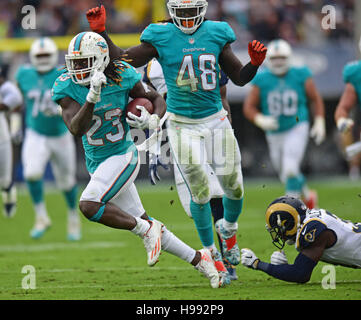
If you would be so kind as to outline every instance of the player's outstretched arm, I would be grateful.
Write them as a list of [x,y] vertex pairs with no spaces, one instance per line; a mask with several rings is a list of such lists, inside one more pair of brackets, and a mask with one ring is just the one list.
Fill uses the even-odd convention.
[[344,91],[338,104],[335,111],[334,117],[337,127],[340,132],[345,133],[351,129],[354,123],[352,119],[348,118],[350,112],[357,102],[357,95],[356,91],[354,87],[351,83],[347,83],[345,87]]
[[131,64],[132,66],[137,67],[143,66],[153,58],[158,56],[157,50],[149,43],[143,42],[140,45],[132,47],[126,50],[124,50],[115,45],[107,33],[105,28],[106,20],[106,12],[105,7],[102,5],[99,7],[92,8],[87,11],[86,16],[90,26],[91,30],[100,34],[106,41],[108,45],[109,49],[109,55],[111,60],[116,59],[121,59]]
[[219,59],[221,67],[225,73],[229,76],[233,83],[239,86],[243,86],[252,80],[256,74],[259,66],[262,64],[266,56],[267,49],[261,42],[254,40],[248,44],[248,50],[251,60],[249,63],[243,66],[239,59],[236,57],[229,43],[225,45],[220,55]]

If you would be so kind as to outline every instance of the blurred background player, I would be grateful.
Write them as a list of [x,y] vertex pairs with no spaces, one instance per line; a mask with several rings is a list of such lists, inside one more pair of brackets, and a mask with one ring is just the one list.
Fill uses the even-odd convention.
[[[300,198],[302,196],[309,208],[314,208],[317,204],[317,192],[308,189],[305,178],[300,169],[307,145],[309,135],[315,139],[316,146],[320,144],[325,140],[325,111],[323,101],[313,81],[311,71],[306,67],[295,67],[291,65],[292,49],[286,41],[279,39],[271,42],[268,47],[267,62],[267,69],[258,73],[251,83],[252,87],[245,101],[243,110],[246,118],[265,131],[272,164],[286,188],[286,194]],[[313,127],[309,133],[309,117],[308,104],[312,108],[314,120]]]
[[[157,58],[162,67],[167,87],[167,106],[168,118],[167,131],[173,157],[192,195],[190,208],[197,231],[203,246],[216,253],[217,249],[214,242],[210,202],[211,196],[208,176],[205,167],[205,161],[207,156],[225,194],[223,198],[224,214],[219,230],[222,240],[225,258],[234,266],[240,263],[240,255],[236,236],[238,228],[237,222],[243,207],[243,179],[240,151],[226,112],[223,108],[219,88],[219,68],[221,67],[235,85],[244,86],[253,78],[266,55],[267,48],[258,41],[254,40],[248,44],[248,51],[251,61],[244,66],[233,52],[230,44],[236,40],[236,35],[227,23],[204,20],[208,5],[206,0],[169,0],[167,6],[171,19],[165,23],[151,24],[144,30],[140,38],[141,44],[124,51],[113,43],[105,31],[106,14],[104,6],[93,8],[87,12],[87,17],[92,30],[101,34],[106,40],[110,48],[110,58],[125,57],[136,67],[143,66],[153,58]],[[219,141],[226,141],[233,150],[225,150],[226,144]],[[228,158],[218,164],[220,155],[224,155]],[[210,152],[215,141],[219,142],[211,154]]]
[[[302,201],[296,198],[285,196],[276,199],[269,205],[266,211],[266,227],[272,238],[272,242],[279,250],[275,251],[271,256],[271,263],[266,263],[257,258],[253,251],[247,248],[242,249],[242,264],[247,267],[262,271],[278,279],[291,282],[305,283],[309,281],[313,270],[319,261],[351,268],[361,268],[361,223],[353,223],[349,221],[341,219],[332,213],[324,209],[308,209]],[[295,247],[299,252],[293,264],[289,264],[286,255],[282,250],[285,244],[295,244]]]
[[[162,68],[157,59],[153,58],[144,69],[143,81],[150,85],[166,99],[167,93],[167,89]],[[224,193],[213,171],[209,165],[207,169],[213,197],[210,201],[211,210],[213,218],[213,223],[215,224],[223,218],[223,208],[222,199]],[[188,216],[192,218],[190,207],[191,195],[181,174],[177,166],[173,166],[174,177],[179,198],[184,209]],[[227,90],[226,85],[228,82],[228,78],[225,73],[221,69],[220,78],[220,88],[222,104],[227,113],[228,118],[231,124],[231,113],[230,106],[227,99]],[[149,164],[149,175],[151,183],[155,185],[157,180],[160,180],[157,170],[159,165],[160,166],[167,170],[169,167],[162,163],[162,161],[159,156],[154,155],[155,159],[150,159]],[[235,268],[227,260],[223,258],[223,263],[229,274],[230,280],[236,280],[238,279]],[[221,239],[217,233],[222,257],[223,256]],[[221,256],[215,257],[216,262],[217,264]],[[217,267],[222,270],[222,265]]]
[[68,209],[67,236],[68,240],[79,240],[81,236],[81,229],[79,216],[77,210],[76,158],[75,144],[72,136],[65,125],[61,116],[59,107],[51,99],[51,91],[54,81],[63,71],[57,68],[58,60],[58,50],[54,41],[49,38],[39,38],[33,42],[29,54],[31,65],[21,65],[16,74],[16,81],[23,95],[25,103],[25,123],[26,129],[22,152],[23,173],[28,187],[35,211],[35,223],[33,228],[30,232],[31,237],[35,239],[42,237],[44,233],[52,224],[45,205],[43,179],[47,164],[50,161],[58,188],[63,191]]
[[[100,35],[93,32],[82,32],[71,40],[66,58],[67,72],[58,77],[54,84],[52,99],[61,106],[63,119],[72,134],[82,138],[90,180],[80,198],[79,207],[86,218],[113,228],[129,230],[143,239],[148,257],[148,266],[156,265],[162,249],[190,263],[210,280],[212,287],[217,288],[222,284],[209,251],[204,249],[199,251],[194,250],[181,241],[160,222],[151,218],[145,213],[134,182],[139,171],[140,161],[137,149],[130,135],[128,122],[135,122],[138,129],[156,130],[159,126],[159,121],[166,111],[165,101],[159,94],[141,81],[141,74],[124,61],[114,60],[110,63],[108,47],[105,41]],[[131,119],[126,118],[126,110],[129,98],[143,97],[151,100],[155,112],[151,115],[143,106],[140,117],[132,115]]]
[[[0,186],[2,194],[3,208],[3,213],[5,217],[12,217],[16,211],[16,202],[17,198],[15,185],[13,183],[13,155],[12,138],[20,137],[22,129],[21,116],[19,113],[19,109],[22,103],[22,97],[18,88],[11,82],[6,79],[4,68],[0,68]],[[9,128],[8,117],[10,120],[10,126]]]
[[[360,106],[361,98],[361,60],[350,62],[344,67],[343,74],[343,79],[345,86],[338,104],[335,111],[334,118],[338,129],[341,134],[341,138],[344,148],[354,142],[354,133],[353,131],[355,122],[353,118],[355,116],[352,111],[356,111],[353,109],[356,105]],[[359,177],[361,154],[358,154],[349,160],[349,177],[354,180]],[[360,38],[359,46],[359,50],[361,50],[361,40]],[[359,140],[359,129],[357,135]]]

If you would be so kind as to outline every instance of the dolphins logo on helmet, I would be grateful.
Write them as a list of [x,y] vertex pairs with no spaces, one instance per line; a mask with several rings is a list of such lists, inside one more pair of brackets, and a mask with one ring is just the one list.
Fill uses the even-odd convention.
[[96,70],[103,72],[109,63],[110,60],[108,47],[104,38],[98,34],[93,32],[82,32],[75,36],[71,41],[68,47],[68,54],[65,55],[66,66],[69,74],[73,82],[84,86],[89,85],[92,76]]
[[177,27],[183,32],[187,34],[191,34],[195,32],[204,20],[205,15],[207,10],[208,4],[207,0],[169,0],[167,4],[168,10],[171,17],[173,21],[175,26]]
[[273,201],[266,209],[266,228],[270,234],[272,238],[272,242],[277,248],[282,249],[287,241],[289,244],[294,243],[295,239],[296,239],[297,231],[306,214],[308,209],[304,203],[299,199],[293,197],[287,196],[282,196]]

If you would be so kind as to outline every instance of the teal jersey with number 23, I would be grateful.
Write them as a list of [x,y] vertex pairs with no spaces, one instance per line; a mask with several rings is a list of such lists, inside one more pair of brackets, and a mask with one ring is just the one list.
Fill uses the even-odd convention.
[[[128,124],[125,120],[126,113],[125,110],[128,104],[129,98],[129,92],[141,78],[141,74],[137,72],[134,68],[125,62],[121,62],[120,66],[122,71],[121,76],[122,80],[119,84],[108,78],[106,84],[102,86],[100,101],[95,104],[94,109],[92,126],[82,138],[85,153],[87,169],[92,174],[100,164],[110,156],[124,154],[135,150],[135,146],[131,137]],[[85,104],[89,88],[74,83],[71,79],[68,73],[64,73],[54,83],[52,94],[52,99],[57,102],[65,97],[69,97],[76,101],[82,106]]]

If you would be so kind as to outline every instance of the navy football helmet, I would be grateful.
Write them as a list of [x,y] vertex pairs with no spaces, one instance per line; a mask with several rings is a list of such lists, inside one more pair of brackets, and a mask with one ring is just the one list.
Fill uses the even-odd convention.
[[266,213],[266,228],[270,234],[272,238],[272,242],[278,249],[282,249],[286,242],[290,244],[294,243],[296,238],[297,230],[306,215],[307,209],[306,205],[299,199],[289,196],[282,196],[273,201],[267,208]]

